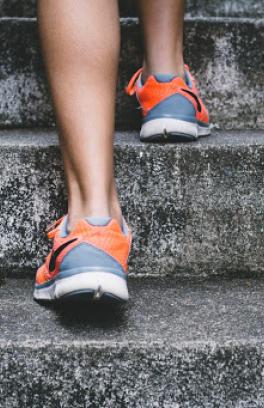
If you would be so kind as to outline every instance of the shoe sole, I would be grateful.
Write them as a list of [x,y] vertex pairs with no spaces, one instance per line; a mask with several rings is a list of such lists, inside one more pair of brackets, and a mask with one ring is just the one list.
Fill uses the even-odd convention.
[[189,142],[197,140],[199,137],[206,136],[210,135],[211,131],[210,127],[205,126],[201,126],[197,123],[193,123],[171,118],[160,118],[151,120],[143,124],[140,133],[140,137],[141,141],[146,142]]
[[36,284],[33,295],[34,299],[39,302],[49,302],[61,300],[70,301],[115,301],[126,302],[129,298],[127,283],[125,279],[123,278],[108,272],[94,272],[90,271],[80,273],[67,277],[59,279],[58,277],[51,285],[44,287],[39,287]]

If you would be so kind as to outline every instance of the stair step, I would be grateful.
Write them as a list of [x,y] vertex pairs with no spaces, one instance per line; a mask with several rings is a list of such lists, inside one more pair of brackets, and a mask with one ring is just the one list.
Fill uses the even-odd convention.
[[131,299],[127,306],[121,307],[98,306],[42,308],[32,301],[32,282],[25,280],[8,280],[0,289],[1,330],[0,335],[0,373],[1,383],[0,406],[19,408],[43,407],[47,408],[62,407],[132,407],[229,408],[264,407],[263,382],[263,345],[264,327],[262,323],[264,316],[264,283],[263,279],[255,280],[216,281],[191,283],[162,280],[129,280]]
[[[215,16],[238,17],[263,17],[263,4],[262,0],[188,0],[186,6],[187,15],[192,16]],[[29,17],[34,17],[36,14],[36,0],[0,0],[0,16]],[[124,16],[132,16],[136,15],[136,4],[135,0],[119,0],[121,15]]]
[[[264,60],[261,52],[264,41],[264,20],[236,19],[208,19],[189,19],[186,23],[186,38],[185,45],[186,62],[191,64],[192,70],[200,81],[201,92],[205,99],[211,114],[212,123],[217,127],[224,128],[264,128],[263,98],[264,78]],[[0,37],[1,41],[0,58],[0,126],[49,126],[53,124],[53,118],[50,100],[43,74],[43,67],[39,52],[38,37],[35,19],[17,19],[1,18],[0,23]],[[129,97],[124,94],[123,89],[132,74],[141,65],[142,57],[140,46],[140,32],[137,19],[122,19],[122,47],[119,86],[116,115],[118,129],[138,129],[140,118],[140,114],[135,99]]]
[[[130,272],[138,276],[174,274],[179,277],[196,277],[216,275],[234,275],[238,276],[264,273],[263,227],[264,223],[264,196],[263,177],[264,131],[216,131],[212,136],[190,144],[158,144],[152,145],[140,143],[137,132],[120,132],[116,134],[115,152],[117,180],[124,212],[134,233],[133,253],[130,262]],[[55,130],[1,130],[0,135],[0,200],[1,204],[0,221],[0,233],[1,237],[0,256],[2,274],[12,276],[14,269],[21,276],[25,276],[37,267],[47,253],[48,245],[43,232],[48,224],[66,212],[66,198],[61,161]]]

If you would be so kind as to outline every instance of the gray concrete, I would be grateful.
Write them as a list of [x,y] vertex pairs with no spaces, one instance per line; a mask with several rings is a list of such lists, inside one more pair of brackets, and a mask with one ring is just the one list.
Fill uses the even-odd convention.
[[257,17],[262,18],[264,17],[263,4],[263,0],[187,0],[187,15],[192,16],[214,16],[221,17],[219,16],[234,17]]
[[[264,131],[252,132],[219,132],[197,143],[172,145],[148,145],[140,143],[136,133],[117,133],[115,149],[116,171],[123,209],[135,235],[130,265],[130,272],[137,275],[158,275],[173,274],[177,276],[244,275],[261,274],[264,270],[263,224],[264,218],[263,157],[264,149]],[[22,276],[41,262],[48,249],[44,233],[46,225],[66,211],[66,196],[63,181],[62,163],[59,154],[55,133],[48,131],[1,131],[0,136],[0,200],[1,204],[0,221],[1,246],[0,257],[2,273],[14,274],[13,269]]]
[[44,309],[32,302],[32,282],[20,280],[9,281],[0,288],[0,319],[1,323],[0,342],[0,405],[4,407],[21,408],[93,407],[178,408],[242,408],[263,407],[264,402],[263,379],[264,362],[263,358],[264,314],[263,298],[264,292],[264,280],[247,280],[202,282],[195,284],[149,279],[130,282],[131,301],[126,307],[93,306]]
[[[192,16],[212,16],[247,17],[263,17],[263,4],[262,0],[187,0],[186,11],[187,15]],[[0,16],[16,16],[32,17],[36,15],[36,0],[0,0]],[[137,14],[136,9],[136,4],[135,0],[119,0],[121,16],[133,16]]]
[[[226,128],[264,128],[263,96],[264,80],[263,74],[264,68],[264,60],[261,52],[264,41],[264,29],[263,20],[199,19],[187,20],[185,47],[186,62],[190,64],[199,81],[202,95],[207,103],[211,116],[211,120],[215,127]],[[43,67],[39,52],[38,38],[35,20],[0,19],[0,126],[50,126],[53,122],[53,118],[47,86],[43,76]],[[132,74],[141,64],[143,54],[139,48],[141,42],[139,29],[136,20],[122,19],[122,48],[120,62],[120,74],[118,91],[116,116],[118,129],[137,129],[140,121],[140,113],[135,100],[128,97],[124,94],[123,89]]]

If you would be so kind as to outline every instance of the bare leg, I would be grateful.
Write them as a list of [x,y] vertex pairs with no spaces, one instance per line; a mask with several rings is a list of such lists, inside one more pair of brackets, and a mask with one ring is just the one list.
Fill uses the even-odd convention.
[[145,51],[145,59],[143,67],[143,77],[147,77],[149,74],[166,73],[173,73],[180,77],[184,77],[183,46],[183,30],[184,12],[185,0],[138,0],[140,17],[143,28]]
[[43,50],[60,134],[60,141],[66,174],[68,194],[68,200],[69,230],[73,227],[77,219],[87,216],[110,216],[120,220],[121,213],[116,191],[113,172],[113,150],[114,116],[118,58],[120,43],[119,18],[117,0],[38,0],[38,18]]

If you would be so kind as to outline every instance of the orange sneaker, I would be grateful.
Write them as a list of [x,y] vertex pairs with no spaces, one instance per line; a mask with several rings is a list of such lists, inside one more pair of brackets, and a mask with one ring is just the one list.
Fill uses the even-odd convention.
[[128,95],[136,95],[142,110],[143,116],[143,121],[140,133],[141,140],[146,142],[157,141],[184,142],[196,140],[201,136],[210,135],[209,115],[199,95],[194,79],[190,73],[188,66],[185,66],[185,79],[171,75],[163,74],[150,75],[143,85],[141,78],[142,68],[137,71],[131,79],[126,89]]
[[122,230],[116,220],[106,217],[92,217],[81,219],[70,233],[67,232],[67,215],[58,220],[47,229],[48,237],[53,240],[53,249],[37,272],[33,298],[38,301],[52,301],[60,299],[80,300],[101,299],[114,299],[122,301],[128,300],[127,277],[127,260],[129,255],[131,243],[131,234],[124,220]]

